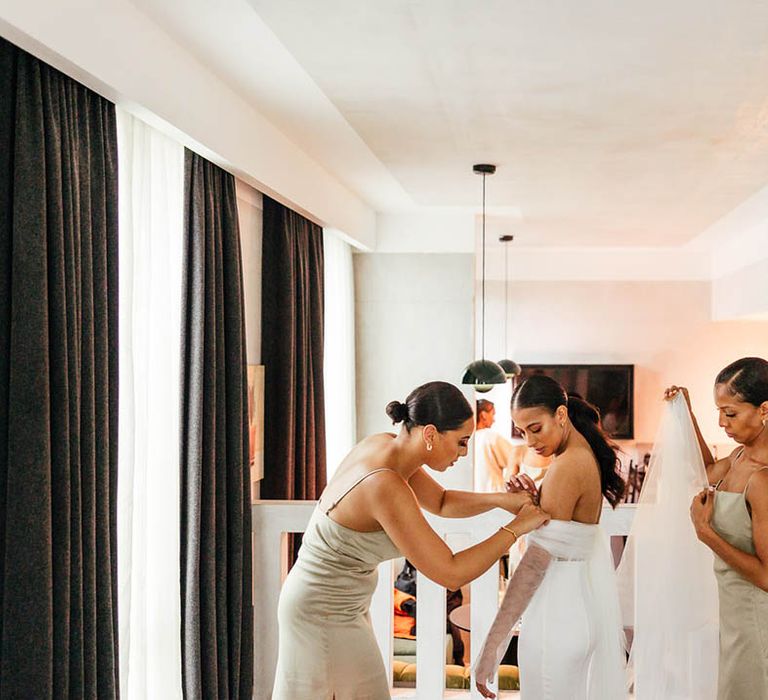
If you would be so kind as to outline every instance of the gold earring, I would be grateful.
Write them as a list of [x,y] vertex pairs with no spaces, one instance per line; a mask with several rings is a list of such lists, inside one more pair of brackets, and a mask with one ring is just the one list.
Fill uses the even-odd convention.
[[433,447],[431,443],[426,443],[426,447],[427,451],[431,451]]

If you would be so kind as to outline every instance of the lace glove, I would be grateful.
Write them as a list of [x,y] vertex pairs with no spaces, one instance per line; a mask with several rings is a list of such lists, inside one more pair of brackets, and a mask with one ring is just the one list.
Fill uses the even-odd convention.
[[496,671],[512,636],[514,626],[519,620],[542,581],[552,558],[546,550],[536,545],[531,545],[527,549],[509,582],[502,604],[498,611],[475,663],[475,682],[483,697],[490,698],[496,697],[487,687],[488,683],[492,682]]

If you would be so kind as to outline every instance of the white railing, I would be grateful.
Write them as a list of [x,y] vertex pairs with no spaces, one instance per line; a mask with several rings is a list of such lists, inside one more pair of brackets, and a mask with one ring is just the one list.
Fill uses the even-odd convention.
[[[259,501],[253,505],[255,662],[254,674],[255,699],[267,700],[271,698],[278,648],[277,607],[287,553],[285,533],[304,532],[315,506],[315,501]],[[430,700],[443,697],[445,681],[445,588],[417,573],[418,606],[417,663],[416,689],[408,693],[397,692],[397,697]],[[425,514],[432,527],[454,548],[462,549],[486,538],[509,520],[509,514],[500,509],[469,518],[463,519],[448,519]],[[385,662],[388,677],[392,683],[393,619],[393,561],[380,564],[378,585],[372,599],[371,616],[375,634]],[[483,640],[496,614],[498,602],[498,568],[494,566],[470,584],[470,626],[474,639]],[[621,506],[614,511],[608,507],[603,510],[601,525],[609,535],[625,535],[629,533],[635,506]],[[464,695],[474,700],[482,698],[471,682],[471,691],[464,691]],[[471,659],[473,663],[480,644],[471,644]]]

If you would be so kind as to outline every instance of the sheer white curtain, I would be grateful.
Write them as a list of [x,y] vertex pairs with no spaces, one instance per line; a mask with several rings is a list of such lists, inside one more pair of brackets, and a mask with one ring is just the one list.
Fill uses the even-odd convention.
[[[263,220],[263,195],[246,183],[236,180],[237,204],[242,257],[247,364],[249,365],[249,378],[251,375],[251,365],[261,365],[261,283]],[[253,461],[250,475],[251,499],[256,501],[260,496],[260,481],[263,475],[263,451],[250,454]],[[260,438],[262,426],[255,417],[251,424],[251,440],[256,442],[256,450],[260,450],[264,447]],[[249,413],[256,410],[249,393]]]
[[330,229],[324,229],[324,284],[325,306],[324,349],[324,376],[327,472],[330,479],[338,465],[356,442],[355,369],[355,312],[353,267],[351,246],[336,232]]
[[180,323],[184,168],[184,148],[127,113],[118,110],[120,265],[120,374],[118,504],[118,548],[120,679],[123,698],[181,698],[179,502]]

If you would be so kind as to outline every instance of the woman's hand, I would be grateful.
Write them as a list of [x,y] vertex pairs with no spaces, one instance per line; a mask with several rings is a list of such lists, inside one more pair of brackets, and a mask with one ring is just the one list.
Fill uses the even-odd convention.
[[702,491],[694,497],[690,509],[690,516],[696,531],[697,536],[700,541],[704,542],[711,531],[711,521],[713,513],[715,494],[714,489],[711,487]]
[[684,398],[688,407],[689,411],[691,411],[691,404],[688,389],[685,387],[680,387],[673,385],[665,389],[664,396],[664,400],[668,401],[671,400],[680,393]]
[[518,536],[526,534],[540,527],[548,522],[552,518],[549,514],[543,511],[536,505],[529,504],[522,507],[512,524],[512,528]]
[[511,477],[506,483],[506,488],[509,493],[529,493],[534,503],[539,503],[539,494],[538,489],[534,481],[526,474],[519,474]]
[[476,680],[476,685],[477,689],[484,698],[488,698],[492,699],[496,697],[494,693],[490,691],[486,685]]
[[532,504],[533,500],[532,496],[526,492],[522,491],[518,492],[501,494],[503,501],[502,507],[510,513],[517,515],[524,506]]

